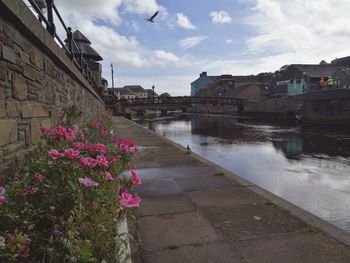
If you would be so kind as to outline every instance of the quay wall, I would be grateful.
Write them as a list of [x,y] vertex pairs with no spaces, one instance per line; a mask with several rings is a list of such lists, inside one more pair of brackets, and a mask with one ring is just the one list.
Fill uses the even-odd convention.
[[0,181],[14,167],[22,161],[24,157],[34,152],[41,139],[40,126],[51,126],[57,123],[58,117],[63,108],[73,105],[77,106],[88,116],[105,109],[104,102],[68,57],[64,51],[55,41],[22,0],[0,0]]

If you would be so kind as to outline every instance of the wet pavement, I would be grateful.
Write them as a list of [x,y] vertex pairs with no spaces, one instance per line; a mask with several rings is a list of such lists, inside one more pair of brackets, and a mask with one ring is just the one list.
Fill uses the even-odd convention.
[[[188,154],[185,149],[122,117],[114,117],[115,130],[120,137],[128,137],[141,146],[141,152],[134,163],[144,184],[136,189],[143,199],[141,206],[136,212],[140,222],[140,228],[133,233],[138,242],[133,244],[133,262],[157,263],[180,262],[203,263],[250,262],[254,263],[275,262],[350,262],[349,235],[339,230],[344,238],[338,240],[328,234],[337,229],[306,213],[294,208],[288,211],[279,198],[263,194],[263,190],[254,186],[223,169],[202,159],[193,153]],[[325,230],[309,226],[310,217],[317,226],[326,225]]]

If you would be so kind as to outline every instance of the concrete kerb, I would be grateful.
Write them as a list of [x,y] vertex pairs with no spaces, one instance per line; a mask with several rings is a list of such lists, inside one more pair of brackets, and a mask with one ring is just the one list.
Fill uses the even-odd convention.
[[[191,155],[194,158],[212,167],[224,172],[224,175],[230,178],[235,180],[247,189],[261,196],[267,200],[269,200],[283,209],[287,210],[294,216],[303,221],[307,224],[318,228],[325,233],[332,237],[339,242],[350,248],[350,234],[343,230],[310,213],[299,207],[264,189],[248,181],[220,166],[202,157],[197,154],[192,152]],[[128,121],[134,125],[148,132],[174,146],[186,153],[187,149],[179,144],[176,143],[136,123],[131,120],[124,118]]]

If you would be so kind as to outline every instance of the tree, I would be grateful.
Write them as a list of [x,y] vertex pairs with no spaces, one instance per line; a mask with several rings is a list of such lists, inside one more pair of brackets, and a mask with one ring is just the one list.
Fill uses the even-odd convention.
[[158,96],[162,97],[170,97],[172,96],[168,93],[163,93]]

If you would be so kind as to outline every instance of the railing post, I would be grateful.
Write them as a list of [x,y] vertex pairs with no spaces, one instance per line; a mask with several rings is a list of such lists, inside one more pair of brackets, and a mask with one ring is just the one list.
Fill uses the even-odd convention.
[[74,55],[73,46],[72,39],[73,41],[72,31],[71,27],[68,27],[67,35],[68,45],[68,51],[69,49],[71,59],[74,60]]
[[46,0],[47,8],[47,13],[49,25],[47,25],[47,29],[50,34],[54,37],[56,32],[56,30],[53,17],[53,5],[54,0]]

